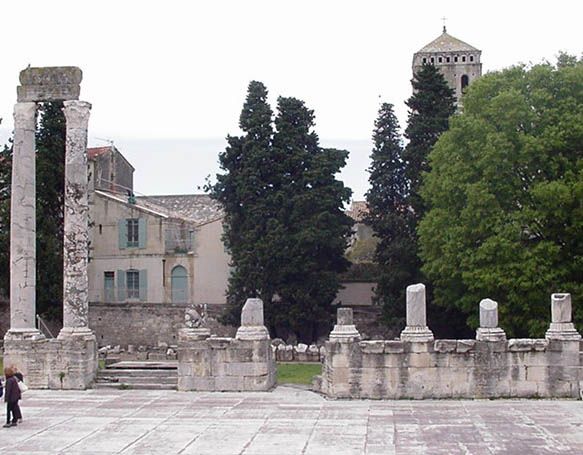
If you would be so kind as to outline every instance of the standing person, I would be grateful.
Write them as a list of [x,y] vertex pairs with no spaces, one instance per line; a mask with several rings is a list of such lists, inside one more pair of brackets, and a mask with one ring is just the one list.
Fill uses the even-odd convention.
[[[4,370],[6,380],[5,389],[4,400],[7,404],[7,421],[4,427],[8,427],[17,426],[17,421],[21,416],[20,409],[18,403],[21,397],[21,393],[18,384],[18,379],[14,376],[14,372],[11,367],[6,367]],[[12,422],[11,419],[11,414],[12,416]]]
[[[21,393],[26,390],[23,390],[21,386],[20,388],[20,383],[24,384],[24,378],[23,374],[19,371],[17,367],[13,365],[12,367],[11,367],[14,373],[14,375],[18,381]],[[21,411],[19,406],[20,416],[18,419],[18,423],[22,423],[22,416]]]

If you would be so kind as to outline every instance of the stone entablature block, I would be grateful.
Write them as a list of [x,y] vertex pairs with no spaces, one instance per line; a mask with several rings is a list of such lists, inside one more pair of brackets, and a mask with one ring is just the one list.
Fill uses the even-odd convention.
[[82,80],[82,70],[76,67],[41,67],[37,68],[28,68],[20,72],[20,81],[21,85],[17,87],[17,102],[30,102],[53,101],[75,100],[79,99],[80,91],[80,84]]

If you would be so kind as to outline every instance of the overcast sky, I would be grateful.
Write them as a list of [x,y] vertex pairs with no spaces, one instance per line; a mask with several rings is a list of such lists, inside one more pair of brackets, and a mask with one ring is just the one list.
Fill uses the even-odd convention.
[[89,135],[90,145],[107,145],[102,139],[112,140],[136,167],[135,186],[138,193],[152,194],[193,193],[204,181],[204,176],[217,172],[217,154],[223,147],[225,135],[238,133],[238,118],[250,79],[260,80],[267,85],[274,108],[277,96],[293,96],[303,99],[316,113],[316,130],[324,145],[348,148],[352,156],[342,176],[360,200],[367,188],[367,167],[373,123],[381,100],[393,103],[403,126],[407,115],[404,100],[409,98],[412,54],[439,35],[446,16],[448,33],[482,50],[483,72],[496,70],[521,62],[554,61],[559,49],[578,55],[583,51],[583,2],[579,1],[405,1],[278,0],[134,1],[4,0],[0,2],[0,59],[0,92],[1,144],[12,131],[12,114],[19,72],[27,66],[77,65],[84,71],[81,98],[93,103]]

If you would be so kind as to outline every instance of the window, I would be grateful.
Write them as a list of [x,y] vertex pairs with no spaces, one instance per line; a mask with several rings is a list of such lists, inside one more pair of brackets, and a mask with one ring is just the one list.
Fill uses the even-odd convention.
[[469,58],[471,63],[472,62],[474,61],[474,57],[472,54]]
[[132,248],[146,248],[146,241],[147,227],[145,218],[130,218],[128,219],[122,219],[118,221],[119,243],[119,249]]
[[461,80],[461,85],[462,93],[465,93],[466,88],[469,84],[469,77],[466,75],[462,75]]
[[188,278],[186,269],[182,266],[178,265],[172,269],[171,274],[171,297],[172,303],[186,303],[188,298],[187,296],[188,284]]
[[454,62],[458,62],[458,56],[454,56]]
[[127,235],[127,247],[139,247],[139,219],[126,219]]
[[439,57],[438,60],[439,63],[442,63],[442,57]]
[[427,58],[425,57],[423,57],[422,62],[424,64],[428,63],[427,62]]
[[466,56],[462,56],[462,62],[466,62]]
[[139,293],[140,288],[139,271],[137,270],[129,270],[126,272],[127,290],[127,299],[140,299],[140,291]]
[[434,63],[434,57],[431,57],[431,63]]
[[450,56],[446,57],[446,62],[449,63],[450,63],[450,57],[448,57]]

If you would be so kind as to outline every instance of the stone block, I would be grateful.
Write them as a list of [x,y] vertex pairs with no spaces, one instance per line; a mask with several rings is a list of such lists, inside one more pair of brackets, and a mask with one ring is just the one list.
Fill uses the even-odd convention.
[[277,349],[277,361],[285,362],[289,362],[293,361],[293,346],[289,345],[279,345]]
[[210,337],[207,341],[209,346],[213,349],[217,350],[220,349],[226,349],[230,347],[233,342],[233,338],[223,337]]
[[476,345],[476,340],[457,340],[457,344],[456,351],[458,353],[466,353],[474,350]]
[[410,353],[408,356],[408,364],[410,368],[435,368],[437,365],[435,360],[435,356],[431,353],[424,352],[426,353]]
[[267,375],[270,371],[268,364],[265,362],[234,362],[232,363],[226,364],[226,371],[228,376],[258,376]]
[[434,343],[434,349],[436,352],[445,353],[455,352],[457,347],[457,340],[453,340],[444,339],[440,340],[436,340]]
[[363,341],[358,344],[364,354],[380,354],[384,353],[385,345],[385,341]]
[[387,353],[401,353],[405,352],[404,349],[404,344],[402,341],[398,340],[389,340],[384,342],[384,352]]
[[480,309],[480,328],[498,328],[498,303],[490,299],[483,299],[480,303],[479,307]]
[[535,339],[509,339],[508,342],[508,350],[511,352],[526,352],[534,350],[535,343]]
[[241,326],[264,326],[263,305],[263,301],[258,298],[248,298],[242,309],[241,316]]

